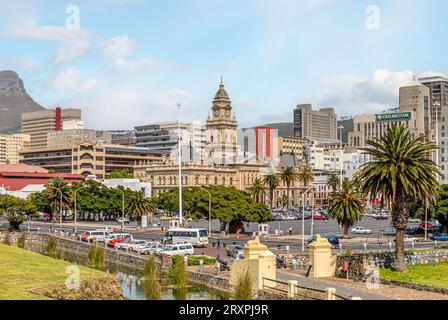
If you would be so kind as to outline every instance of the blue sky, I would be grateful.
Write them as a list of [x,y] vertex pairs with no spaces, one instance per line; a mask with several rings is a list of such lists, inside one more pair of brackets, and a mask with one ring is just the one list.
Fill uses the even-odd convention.
[[[60,1],[0,0],[0,69],[14,69],[24,79],[27,90],[36,101],[49,108],[57,106],[82,108],[87,127],[101,129],[124,128],[177,118],[176,101],[185,103],[181,118],[205,121],[211,102],[222,75],[241,127],[279,121],[292,121],[292,110],[298,103],[312,103],[316,108],[333,106],[340,116],[377,112],[398,104],[398,87],[410,82],[414,76],[448,72],[447,45],[446,38],[448,2],[444,0],[242,0],[132,0]],[[79,8],[80,29],[66,29],[67,5],[75,5]],[[379,11],[379,29],[367,29],[365,21],[374,17],[366,9],[373,4]]]

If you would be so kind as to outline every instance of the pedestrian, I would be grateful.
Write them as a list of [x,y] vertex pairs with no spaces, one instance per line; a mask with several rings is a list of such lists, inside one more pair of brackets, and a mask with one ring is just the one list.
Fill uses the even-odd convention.
[[292,227],[289,227],[289,235],[292,235]]
[[220,239],[218,239],[217,244],[217,248],[220,248]]

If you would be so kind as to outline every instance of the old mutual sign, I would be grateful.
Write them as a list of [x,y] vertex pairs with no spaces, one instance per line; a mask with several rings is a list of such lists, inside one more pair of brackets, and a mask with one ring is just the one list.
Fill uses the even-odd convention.
[[379,121],[406,121],[411,119],[412,115],[412,113],[410,112],[401,112],[399,113],[391,113],[377,114],[376,116],[376,120]]

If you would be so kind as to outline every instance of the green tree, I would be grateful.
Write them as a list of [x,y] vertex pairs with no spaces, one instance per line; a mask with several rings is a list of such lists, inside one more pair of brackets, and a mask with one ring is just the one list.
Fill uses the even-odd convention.
[[303,202],[305,205],[306,197],[306,191],[309,183],[312,183],[314,180],[313,170],[309,165],[305,165],[300,168],[298,173],[297,174],[297,180],[303,183],[304,190],[303,195]]
[[286,167],[281,174],[281,180],[285,183],[287,188],[286,199],[286,207],[289,208],[289,204],[290,188],[292,183],[297,179],[297,175],[294,169],[295,168],[290,167]]
[[69,206],[72,200],[72,195],[70,187],[66,184],[62,178],[57,177],[50,180],[48,184],[45,185],[45,189],[42,191],[42,195],[48,200],[52,209],[52,218],[58,211],[61,215],[63,210]]
[[275,172],[271,173],[270,173],[265,176],[263,181],[266,186],[267,186],[269,190],[270,204],[270,208],[274,207],[273,206],[273,201],[275,189],[278,187],[280,182],[279,179],[275,173]]
[[9,229],[11,231],[19,230],[21,224],[25,221],[28,216],[37,214],[37,207],[30,201],[25,199],[21,199],[13,196],[7,195],[0,195],[0,212],[5,216],[8,221],[10,226]]
[[132,178],[134,177],[132,173],[130,173],[128,169],[123,169],[123,170],[111,172],[107,177],[109,179],[125,179]]
[[137,227],[141,229],[141,220],[143,215],[151,215],[154,211],[153,204],[150,199],[146,197],[143,191],[139,191],[137,192],[133,192],[130,198],[126,202],[127,212],[136,216],[137,223]]
[[340,178],[336,172],[331,172],[331,173],[328,179],[327,185],[331,188],[333,192],[336,192],[340,185]]
[[[262,222],[269,221],[272,217],[266,205],[254,201],[249,193],[237,189],[233,187],[221,186],[204,187],[211,193],[211,214],[212,218],[220,219],[221,225],[221,231],[225,231],[229,224],[229,232],[235,232],[237,229],[242,227],[242,221],[251,222]],[[208,219],[209,211],[209,199],[208,194],[198,187],[182,189],[183,201],[183,209],[188,212],[188,216],[194,219]],[[176,212],[178,209],[178,189],[174,188],[168,192],[162,194],[154,200],[155,205],[161,209]]]
[[36,206],[38,211],[41,212],[46,213],[50,213],[52,210],[51,205],[47,198],[44,197],[42,193],[38,192],[34,193],[33,193],[28,196],[28,200],[32,202]]
[[261,179],[255,179],[254,183],[253,184],[250,188],[250,192],[254,198],[256,202],[260,203],[262,201],[262,197],[264,196],[266,192],[266,188]]
[[361,220],[364,214],[364,202],[360,195],[355,190],[351,181],[347,177],[343,182],[342,188],[340,188],[335,192],[331,193],[331,206],[329,210],[330,216],[338,221],[339,224],[343,226],[343,238],[348,240],[349,236],[349,228],[353,226],[357,222]]
[[410,200],[420,200],[426,206],[435,201],[436,195],[439,188],[436,177],[439,171],[436,165],[430,158],[431,153],[438,147],[433,143],[425,142],[424,136],[414,137],[404,125],[390,127],[381,139],[375,139],[367,142],[368,148],[361,149],[371,156],[373,160],[361,167],[356,176],[363,192],[370,195],[374,199],[380,194],[387,199],[392,209],[392,223],[396,230],[396,257],[393,268],[398,271],[404,271],[406,267],[404,252],[404,233],[408,223],[409,216],[408,205]]

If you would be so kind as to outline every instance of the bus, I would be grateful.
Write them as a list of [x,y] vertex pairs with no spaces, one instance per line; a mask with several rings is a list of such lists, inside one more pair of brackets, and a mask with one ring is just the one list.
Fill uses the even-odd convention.
[[169,244],[189,243],[197,247],[207,247],[209,243],[208,237],[208,233],[206,229],[192,228],[170,228],[165,234],[164,243]]

